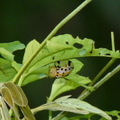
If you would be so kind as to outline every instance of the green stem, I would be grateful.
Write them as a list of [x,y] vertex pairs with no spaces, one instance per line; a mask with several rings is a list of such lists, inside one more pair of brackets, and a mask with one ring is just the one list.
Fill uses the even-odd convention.
[[59,120],[67,114],[67,112],[62,112],[59,114],[54,118],[51,120]]
[[116,60],[116,58],[112,58],[105,66],[98,74],[93,80],[90,84],[90,86],[94,85],[97,81],[103,74],[104,72],[105,74],[105,72]]
[[46,38],[48,40],[53,37],[60,28],[64,25],[72,18],[81,10],[88,4],[93,0],[86,0],[81,4],[73,11],[65,18],[56,26],[53,30]]
[[20,77],[27,67],[32,61],[35,57],[46,44],[46,42],[52,38],[58,31],[63,25],[64,25],[73,17],[82,9],[89,3],[93,0],[86,0],[80,5],[72,12],[58,24],[52,31],[45,39],[40,45],[38,49],[35,51],[33,55],[31,55],[31,56],[28,60],[23,66],[15,77],[12,82],[14,83],[17,82],[17,81]]
[[[117,66],[117,67],[110,72],[103,78],[97,83],[93,86],[94,90],[94,91],[102,85],[114,75],[118,72],[120,71],[120,65]],[[90,95],[93,91],[92,92],[88,91],[86,91],[82,96],[78,97],[78,99],[83,100]],[[64,116],[66,115],[63,115],[68,113],[66,112],[61,112],[61,114],[60,114],[54,119],[52,120],[58,120]]]
[[[96,76],[93,80],[88,86],[90,86],[94,85],[97,81],[103,74],[116,60],[116,58],[112,58],[105,66]],[[86,88],[80,95],[79,97],[83,95],[87,90]]]
[[[94,91],[102,85],[109,79],[119,71],[120,71],[120,63],[117,67],[110,72],[103,78],[93,86],[94,90]],[[84,99],[92,93],[93,91],[92,92],[88,91],[87,91],[83,94],[81,95],[83,96],[78,97],[78,99],[83,100]]]
[[49,110],[49,120],[52,120],[52,112],[53,111]]
[[[94,85],[97,81],[109,67],[116,61],[116,58],[112,58],[105,66],[97,75],[93,80],[88,86],[90,86]],[[114,38],[114,34],[115,33],[111,32],[111,37],[112,51],[116,52],[115,51],[115,45]],[[83,95],[87,90],[86,88],[80,95],[79,97]]]
[[111,32],[111,38],[112,50],[113,51],[115,52],[115,45],[114,38],[114,34],[115,33]]

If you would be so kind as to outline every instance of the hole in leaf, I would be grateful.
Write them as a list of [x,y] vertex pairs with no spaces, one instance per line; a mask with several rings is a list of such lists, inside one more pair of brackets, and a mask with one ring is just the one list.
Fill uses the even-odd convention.
[[66,42],[67,46],[69,43],[67,40]]
[[112,120],[117,120],[117,117],[116,116],[112,116]]
[[0,58],[5,59],[1,54],[0,53]]
[[83,45],[77,43],[76,42],[73,46],[80,49],[81,47],[82,49]]
[[55,56],[53,56],[52,58],[54,61],[55,57]]
[[88,53],[91,53],[92,55],[92,50]]
[[82,56],[83,56],[87,53],[86,49],[83,49],[79,51],[79,55]]
[[104,54],[110,56],[112,54],[108,53],[106,54]]
[[120,113],[117,114],[120,116]]
[[58,64],[60,64],[60,61],[57,61]]
[[68,65],[70,66],[71,65],[71,61],[68,61]]
[[106,55],[110,56],[112,54],[108,53],[104,53],[106,54],[100,53],[98,54],[101,55]]

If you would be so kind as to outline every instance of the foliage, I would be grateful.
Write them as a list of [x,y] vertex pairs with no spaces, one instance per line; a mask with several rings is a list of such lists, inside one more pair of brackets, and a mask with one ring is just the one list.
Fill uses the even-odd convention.
[[[101,116],[101,120],[107,119],[108,120],[112,120],[110,116],[115,116],[119,119],[119,111],[106,112],[95,107],[84,101],[82,97],[78,98],[71,98],[71,96],[67,96],[57,97],[67,91],[74,90],[79,87],[84,87],[87,92],[90,93],[100,86],[112,76],[120,70],[120,64],[109,74],[109,77],[101,79],[100,81],[93,85],[86,85],[93,82],[87,77],[79,75],[78,72],[83,67],[83,63],[76,58],[85,57],[90,57],[94,56],[99,57],[109,57],[115,60],[120,58],[120,52],[114,50],[116,49],[109,50],[106,48],[95,48],[95,42],[92,40],[87,38],[81,39],[78,37],[74,38],[69,34],[59,35],[53,37],[53,33],[49,38],[49,36],[41,43],[34,39],[28,43],[26,47],[18,41],[7,43],[0,43],[0,52],[1,56],[0,61],[0,86],[1,90],[0,91],[1,95],[0,100],[1,105],[0,108],[0,118],[4,120],[20,120],[21,114],[18,110],[21,110],[23,116],[23,120],[35,120],[34,114],[40,111],[45,110],[54,111],[65,111],[53,118],[50,113],[49,116],[54,120],[59,120],[57,119],[66,120],[78,120],[81,118],[85,118],[90,119],[93,115],[97,114],[97,115]],[[37,80],[40,80],[46,77],[55,79],[52,85],[51,93],[47,100],[48,102],[33,109],[28,106],[28,101],[21,87],[26,85]],[[20,64],[15,61],[13,53],[14,51],[24,49],[25,47],[25,50],[22,63]],[[71,112],[77,114],[81,114],[70,118],[67,116],[67,112]],[[53,72],[55,75],[49,75],[52,68]],[[58,78],[56,74],[60,74],[58,72],[62,75]],[[67,71],[69,67],[73,68]],[[84,96],[85,90],[81,96]],[[63,75],[65,71],[67,74]],[[69,61],[72,63],[69,65]],[[10,107],[8,109],[7,105]],[[64,69],[64,72],[61,71]]]

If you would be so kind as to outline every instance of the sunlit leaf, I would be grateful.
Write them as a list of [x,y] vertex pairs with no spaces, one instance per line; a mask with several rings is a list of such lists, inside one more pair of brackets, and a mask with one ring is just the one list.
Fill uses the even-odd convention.
[[17,50],[25,49],[23,48],[26,46],[18,41],[13,41],[15,42],[4,43],[0,43],[0,47],[5,48],[7,50],[12,53],[13,52]]
[[14,59],[14,55],[5,49],[4,48],[0,48],[0,53],[3,58],[9,61],[13,61]]
[[[119,120],[120,118],[120,111],[114,110],[112,111],[107,111],[106,113],[113,117],[113,118],[116,117],[116,120]],[[102,117],[100,120],[104,120]]]
[[55,100],[55,103],[61,105],[59,106],[63,106],[63,108],[66,107],[70,107],[71,109],[74,108],[81,110],[88,111],[86,112],[97,114],[107,119],[108,120],[112,120],[110,116],[105,113],[105,112],[101,110],[96,107],[95,107],[84,101],[79,100],[74,98],[67,98],[69,99],[65,99],[61,101],[58,100],[60,99]]
[[34,116],[31,111],[31,110],[28,105],[24,107],[20,107],[21,110],[24,116],[27,120],[36,120]]
[[65,95],[67,96],[63,96],[56,99],[53,101],[59,102],[67,99],[71,97],[71,95]]
[[28,100],[24,92],[21,87],[17,86],[16,87],[21,95],[22,101],[22,105],[18,105],[21,106],[26,106],[28,104]]
[[[34,70],[39,68],[40,67],[41,67],[52,62],[53,62],[52,55],[60,51],[63,51],[65,49],[70,49],[71,47],[72,46],[67,46],[62,44],[58,44],[54,42],[50,41],[48,41],[46,45],[37,55],[32,61],[27,68],[26,71],[29,70],[30,70],[30,68],[34,69]],[[23,65],[35,51],[40,45],[36,40],[34,40],[30,42],[27,46],[25,50],[24,58],[23,61]],[[51,56],[50,57],[50,58],[47,57]]]
[[16,71],[19,71],[22,66],[22,64],[19,64],[15,61],[14,60],[11,64],[13,68],[15,68]]
[[30,72],[24,76],[24,80],[22,84],[23,85],[25,85],[29,83],[37,80],[40,79],[47,77],[48,77],[48,74],[50,65],[47,65],[45,66],[37,68],[39,69],[33,70],[32,69],[28,71]]
[[[70,120],[79,120],[83,118],[84,119],[85,117],[85,120],[91,120],[91,117],[96,114],[90,113],[90,114],[82,115],[78,115],[73,117],[67,118]],[[105,120],[106,120],[106,119],[105,118]]]
[[15,75],[17,72],[12,66],[10,61],[5,60],[1,58],[0,59],[0,82],[6,82],[12,80],[12,79]]
[[76,59],[70,59],[70,60],[72,63],[74,68],[71,73],[71,74],[75,74],[79,71],[80,71],[83,66],[83,63]]
[[12,94],[11,94],[9,89],[6,87],[2,87],[1,90],[1,94],[6,102],[10,107],[14,107],[14,103],[12,98]]
[[35,39],[31,41],[30,41],[26,47],[25,50],[25,52],[23,60],[23,64],[26,63],[26,62],[31,56],[35,51],[36,50],[37,50],[40,45],[39,42],[38,43]]
[[68,91],[75,89],[81,85],[79,85],[71,81],[66,80],[63,78],[59,78],[61,79],[56,79],[52,85],[52,89],[49,99],[49,101],[53,101],[52,100],[56,98],[54,97],[56,97],[62,93]]
[[6,82],[8,83],[3,83],[3,87],[1,89],[1,93],[3,97],[6,102],[13,110],[18,119],[19,119],[19,115],[17,113],[15,105],[16,104],[19,106],[24,115],[26,119],[31,120],[35,120],[34,116],[33,116],[31,111],[28,105],[28,101],[26,97],[26,96],[23,91],[20,87],[15,85],[11,82]]
[[7,87],[11,94],[12,98],[14,102],[15,103],[19,106],[26,106],[28,103],[28,101],[24,93],[20,87],[16,86],[11,82],[4,83],[4,86]]
[[14,51],[23,49],[25,47],[24,44],[23,44],[18,41],[13,41],[15,42],[4,43],[0,43],[0,52],[1,56],[7,60],[12,61],[14,60],[14,55],[12,54]]
[[0,95],[0,105],[1,103],[0,109],[0,113],[2,118],[0,119],[3,120],[11,120],[8,109],[2,97]]
[[91,82],[91,80],[87,77],[81,76],[77,74],[71,74],[65,77],[65,78],[70,80],[80,85],[85,84],[87,84]]
[[10,91],[7,87],[2,87],[1,90],[1,94],[5,101],[9,106],[11,108],[13,108],[11,109],[15,112],[14,113],[18,120],[19,120],[19,113],[17,111],[16,107],[14,103],[13,97]]
[[[83,65],[81,62],[74,59],[73,58],[79,57],[94,56],[109,57],[113,57],[120,58],[120,54],[117,50],[116,52],[109,50],[105,48],[101,48],[97,49],[95,48],[94,41],[90,39],[84,38],[86,39],[81,39],[78,37],[74,38],[70,35],[69,34],[65,34],[63,35],[59,35],[54,37],[49,41],[47,41],[46,45],[42,48],[40,52],[34,58],[25,71],[24,79],[25,78],[23,85],[27,84],[36,80],[43,78],[47,76],[49,72],[49,67],[50,67],[52,63],[54,67],[54,62],[58,61],[67,60],[72,60],[73,64],[74,64],[74,68],[70,74],[78,72],[82,67]],[[29,43],[28,44],[25,51],[23,62],[24,65],[26,61],[27,61],[36,50],[40,47],[40,43],[35,40],[34,40]],[[85,79],[83,80],[85,84],[89,83],[90,82],[89,78],[86,78],[86,81]],[[82,81],[79,77],[79,76],[74,75],[80,80],[75,80],[77,81],[81,80],[81,84],[82,86]],[[75,79],[74,77],[70,76],[68,77],[71,77],[71,80]],[[45,70],[44,68],[45,66]],[[37,72],[34,72],[35,71]]]
[[[70,106],[66,106],[68,107],[58,104],[56,103],[58,102],[49,102],[51,103],[47,103],[42,105],[38,107],[31,111],[34,113],[34,114],[39,111],[47,110],[58,111],[63,111],[75,113],[80,114],[85,114],[83,115],[88,114],[89,114],[89,112],[85,110],[81,110],[74,107],[74,108]],[[36,111],[34,110],[37,109]]]

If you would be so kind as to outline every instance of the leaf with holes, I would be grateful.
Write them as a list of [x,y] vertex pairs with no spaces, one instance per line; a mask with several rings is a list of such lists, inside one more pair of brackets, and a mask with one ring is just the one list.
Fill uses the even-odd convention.
[[13,52],[19,50],[24,49],[25,45],[24,47],[24,44],[23,44],[18,41],[13,41],[15,42],[4,43],[0,43],[0,52],[1,56],[5,58],[6,60],[13,61],[14,59],[14,57]]
[[13,66],[12,68],[11,62],[4,59],[0,58],[0,82],[6,82],[12,80],[14,76],[15,76],[17,72],[14,68]]
[[[96,49],[94,45],[94,41],[90,39],[84,38],[86,39],[81,39],[77,37],[75,38],[68,34],[64,34],[66,35],[61,35],[53,37],[51,40],[47,41],[46,45],[44,46],[34,58],[25,71],[25,75],[23,75],[25,80],[24,81],[24,85],[34,81],[48,76],[49,74],[49,69],[52,65],[54,68],[54,64],[56,61],[69,60],[70,60],[77,57],[96,56],[107,57],[111,57],[120,58],[120,54],[117,50],[116,52],[103,48]],[[23,62],[24,65],[26,62],[31,56],[40,46],[41,44],[35,40],[34,40],[29,43],[28,44],[25,50]],[[73,64],[75,65],[74,70],[69,74],[72,74],[72,72],[78,72],[78,70],[80,70],[78,63]],[[31,79],[33,76],[33,80]],[[44,68],[45,66],[45,70]],[[39,74],[38,72],[39,70]],[[29,80],[30,78],[30,82]],[[81,63],[80,64],[81,66]]]

